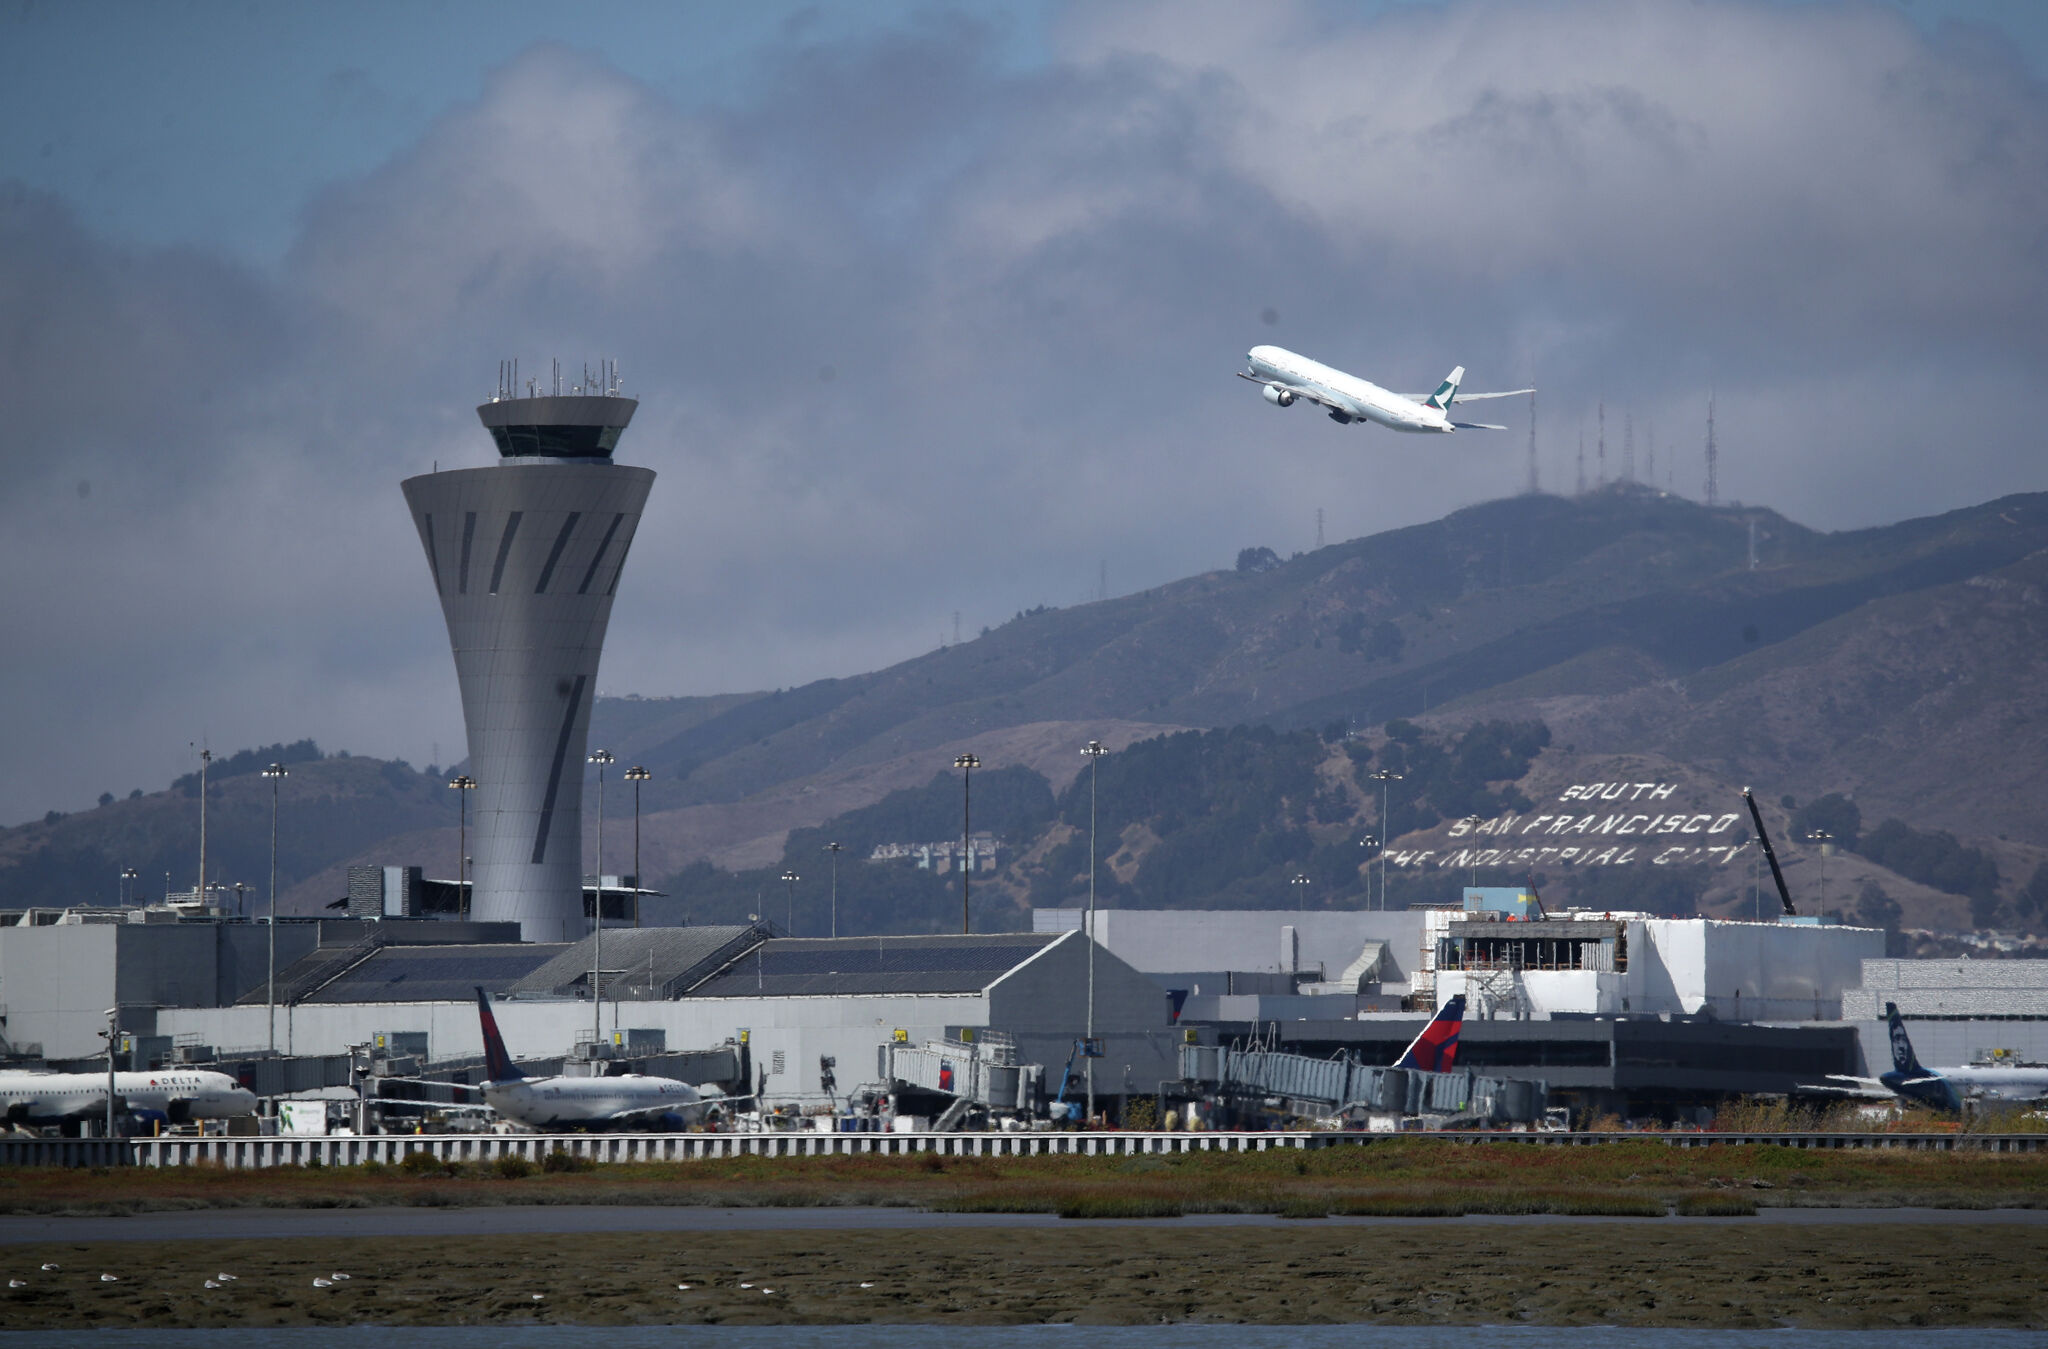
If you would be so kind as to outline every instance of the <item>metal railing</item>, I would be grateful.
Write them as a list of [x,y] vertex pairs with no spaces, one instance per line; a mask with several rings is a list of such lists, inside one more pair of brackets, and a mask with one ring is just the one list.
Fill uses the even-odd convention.
[[1370,1146],[1392,1140],[1427,1139],[1443,1144],[1563,1147],[1653,1142],[1675,1147],[1775,1146],[1802,1149],[2021,1153],[2048,1152],[2048,1134],[1920,1134],[1526,1133],[1449,1131],[1392,1135],[1353,1132],[1146,1132],[1030,1133],[847,1133],[392,1135],[373,1136],[162,1138],[125,1140],[0,1138],[0,1167],[177,1166],[257,1167],[400,1164],[409,1152],[424,1152],[444,1162],[488,1164],[509,1156],[538,1165],[556,1151],[597,1164],[695,1161],[741,1157],[788,1158],[935,1154],[954,1157],[1117,1156]]

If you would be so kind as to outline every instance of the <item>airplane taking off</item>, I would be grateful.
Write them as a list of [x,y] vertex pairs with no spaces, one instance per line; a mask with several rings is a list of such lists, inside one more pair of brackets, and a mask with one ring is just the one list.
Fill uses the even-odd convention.
[[528,1078],[509,1057],[485,991],[477,989],[488,1077],[482,1088],[484,1099],[499,1115],[538,1130],[636,1128],[673,1131],[683,1129],[700,1115],[706,1098],[699,1090],[675,1079],[637,1074],[599,1077],[556,1076]]
[[1895,1003],[1885,1004],[1894,1068],[1874,1079],[1830,1074],[1827,1086],[1801,1088],[1810,1091],[1875,1100],[1902,1098],[1917,1101],[1948,1113],[1962,1113],[1964,1098],[2030,1102],[2048,1097],[2048,1068],[2034,1067],[1964,1066],[1929,1069],[1919,1063]]
[[1454,404],[1532,394],[1534,388],[1482,393],[1459,393],[1465,372],[1463,366],[1455,368],[1432,395],[1408,395],[1392,393],[1364,380],[1279,347],[1261,344],[1247,352],[1248,369],[1237,376],[1261,385],[1264,398],[1275,406],[1288,407],[1300,398],[1324,407],[1332,419],[1342,424],[1364,421],[1406,433],[1449,433],[1458,430],[1507,430],[1503,425],[1452,421],[1448,415]]
[[[114,1073],[115,1108],[132,1122],[182,1124],[197,1120],[251,1115],[256,1109],[256,1097],[225,1073],[207,1070],[173,1069]],[[42,1127],[106,1119],[108,1076],[104,1073],[44,1073],[15,1071],[0,1073],[0,1106],[7,1124]]]

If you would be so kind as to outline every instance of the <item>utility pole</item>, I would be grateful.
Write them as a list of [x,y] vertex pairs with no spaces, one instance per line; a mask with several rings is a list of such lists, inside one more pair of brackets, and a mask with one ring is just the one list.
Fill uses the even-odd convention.
[[971,840],[971,774],[982,762],[970,752],[955,757],[954,766],[963,770],[963,846],[961,860],[962,918],[962,934],[971,933],[970,906]]
[[1086,1082],[1087,1119],[1092,1122],[1095,1116],[1094,1041],[1096,918],[1096,877],[1098,852],[1097,831],[1097,793],[1100,758],[1110,752],[1098,741],[1092,740],[1080,751],[1089,758],[1091,782],[1090,805],[1089,898],[1087,916],[1087,1003],[1084,1035],[1087,1051],[1083,1057]]
[[107,1028],[104,1033],[107,1049],[107,1081],[105,1126],[106,1136],[110,1139],[116,1136],[116,1054],[118,1042],[118,1007],[107,1009]]
[[1371,779],[1380,783],[1382,798],[1382,829],[1379,837],[1380,857],[1380,907],[1383,912],[1386,907],[1386,853],[1390,840],[1388,829],[1388,808],[1387,785],[1390,781],[1403,780],[1403,775],[1383,768],[1367,775]]
[[588,755],[588,762],[598,766],[599,809],[596,848],[596,878],[593,935],[593,970],[592,981],[594,1016],[594,1032],[592,1046],[592,1062],[596,1059],[599,1047],[603,1044],[602,1027],[602,966],[603,884],[604,874],[602,870],[605,768],[616,761],[609,750],[600,749]]
[[837,913],[836,890],[837,857],[842,849],[842,844],[836,841],[826,844],[824,850],[830,854],[831,875],[830,902],[830,931],[832,937],[837,938]]
[[468,895],[466,881],[467,854],[466,847],[466,805],[468,793],[476,787],[476,780],[465,774],[451,779],[448,786],[459,791],[459,840],[457,878],[458,890],[458,918],[464,920],[468,917]]
[[779,878],[786,884],[786,921],[788,935],[794,936],[794,884],[802,878],[791,869],[785,869]]
[[261,774],[271,781],[273,789],[271,820],[269,901],[266,917],[268,956],[266,987],[269,1051],[274,1055],[276,1051],[275,1020],[276,927],[277,831],[280,780],[289,774],[281,762],[273,762]]
[[204,912],[207,898],[207,770],[211,758],[210,749],[201,749],[200,790],[199,883],[196,895],[202,912]]
[[651,772],[643,766],[636,765],[628,769],[623,775],[625,779],[632,782],[634,787],[633,910],[634,927],[638,929],[641,925],[640,901],[643,888],[640,873],[640,789],[643,782],[651,779]]

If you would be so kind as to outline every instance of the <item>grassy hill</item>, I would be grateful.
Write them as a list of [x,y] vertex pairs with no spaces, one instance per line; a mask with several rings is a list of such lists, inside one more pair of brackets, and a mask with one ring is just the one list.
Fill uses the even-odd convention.
[[[1758,507],[1710,508],[1635,486],[1616,486],[1575,498],[1529,496],[1485,503],[1433,522],[1278,559],[1248,548],[1241,565],[1100,603],[1025,613],[977,638],[874,672],[783,690],[697,698],[601,699],[591,741],[655,772],[643,795],[642,872],[681,878],[720,912],[773,899],[753,874],[791,865],[808,829],[852,830],[855,814],[904,791],[946,793],[931,781],[962,750],[1042,779],[1056,814],[1026,838],[989,892],[1012,906],[1050,896],[1082,743],[1096,737],[1120,752],[1103,765],[1104,785],[1135,746],[1190,728],[1263,727],[1278,737],[1262,751],[1300,762],[1238,766],[1271,797],[1261,807],[1206,797],[1120,825],[1119,893],[1136,902],[1291,902],[1272,872],[1222,867],[1189,830],[1271,851],[1272,867],[1306,865],[1341,832],[1378,832],[1356,774],[1388,751],[1387,722],[1405,719],[1446,755],[1479,723],[1541,724],[1549,735],[1522,773],[1474,789],[1542,800],[1573,783],[1647,774],[1719,803],[1753,783],[1765,801],[1846,795],[1873,825],[1887,816],[1982,850],[2000,873],[1992,918],[2020,924],[2022,891],[2048,853],[2048,709],[2027,691],[2048,685],[2048,496],[2028,495],[1875,529],[1820,534]],[[452,794],[407,768],[321,758],[287,781],[289,907],[307,907],[337,893],[347,861],[422,861],[455,854]],[[175,791],[0,833],[0,905],[43,901],[74,891],[105,898],[123,864],[188,885],[197,803]],[[260,881],[262,779],[218,782],[216,829],[224,864]],[[1872,885],[1931,927],[1969,924],[1969,900],[1843,856],[1841,885]],[[1747,884],[1711,875],[1696,888],[1709,909],[1748,906]],[[1301,806],[1301,773],[1318,777],[1321,805]],[[1321,887],[1335,904],[1352,892],[1339,879]],[[943,899],[931,907],[916,923],[945,923]]]

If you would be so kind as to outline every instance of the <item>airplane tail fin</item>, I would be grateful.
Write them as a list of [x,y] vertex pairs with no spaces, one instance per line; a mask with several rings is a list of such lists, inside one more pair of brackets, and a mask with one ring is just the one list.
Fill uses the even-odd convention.
[[508,1053],[487,996],[480,986],[476,989],[479,1002],[480,1020],[486,1058],[486,1080],[493,1083],[520,1080],[524,1077]]
[[1887,1002],[1886,1013],[1894,1068],[1898,1073],[1911,1077],[1928,1076],[1927,1071],[1919,1063],[1895,1003]]
[[1465,376],[1465,368],[1461,366],[1454,369],[1426,401],[1427,406],[1446,411],[1452,406],[1459,386]]
[[1453,1070],[1458,1049],[1460,1029],[1465,1008],[1465,996],[1460,994],[1450,998],[1418,1035],[1394,1066],[1432,1072],[1449,1072]]

